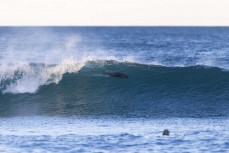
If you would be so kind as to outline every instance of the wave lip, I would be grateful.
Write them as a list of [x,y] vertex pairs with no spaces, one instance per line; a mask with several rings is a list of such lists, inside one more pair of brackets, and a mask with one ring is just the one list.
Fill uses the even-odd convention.
[[0,65],[0,88],[3,93],[35,93],[41,86],[46,85],[52,83],[58,83],[62,78],[65,73],[69,73],[78,72],[84,65],[84,63],[77,63],[74,61],[70,59],[71,60],[65,60],[63,61],[59,64],[45,65],[47,64],[32,64],[26,63],[12,64],[8,64]]

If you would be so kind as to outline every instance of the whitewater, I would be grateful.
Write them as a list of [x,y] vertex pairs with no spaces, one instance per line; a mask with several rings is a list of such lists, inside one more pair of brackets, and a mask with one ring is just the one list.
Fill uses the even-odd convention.
[[[221,152],[228,152],[228,142],[229,92],[229,28],[225,27],[0,27],[0,135],[0,152],[118,152]],[[118,78],[107,75],[115,72],[126,74],[128,78]],[[168,129],[172,132],[169,137],[162,136],[163,129]]]

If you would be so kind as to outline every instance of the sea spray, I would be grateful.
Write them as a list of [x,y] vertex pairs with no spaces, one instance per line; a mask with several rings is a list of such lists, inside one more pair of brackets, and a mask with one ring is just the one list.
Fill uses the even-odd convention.
[[[115,116],[156,118],[161,117],[228,117],[229,74],[228,53],[228,28],[208,28],[172,27],[168,28],[164,27],[50,27],[1,27],[0,32],[0,103],[1,101],[0,115],[93,115],[98,116],[108,115]],[[128,79],[122,79],[110,77],[103,74],[116,72],[126,74]]]

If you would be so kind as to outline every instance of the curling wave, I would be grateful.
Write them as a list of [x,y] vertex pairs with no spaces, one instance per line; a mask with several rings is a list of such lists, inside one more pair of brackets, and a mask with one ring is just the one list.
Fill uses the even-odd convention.
[[[23,114],[47,114],[52,115],[56,114],[75,115],[121,115],[137,117],[163,117],[161,116],[185,117],[228,116],[229,86],[229,72],[220,68],[214,67],[199,66],[183,67],[170,67],[151,65],[147,65],[131,63],[111,61],[91,61],[81,65],[74,64],[58,65],[32,64],[26,66],[22,69],[10,70],[5,77],[1,76],[1,81],[0,86],[1,90],[0,101],[7,105],[18,105],[17,102],[24,106],[24,109],[32,105],[39,105],[39,111],[17,111]],[[129,75],[127,79],[122,79],[108,76],[104,73],[119,72]],[[3,110],[2,114],[8,114]]]

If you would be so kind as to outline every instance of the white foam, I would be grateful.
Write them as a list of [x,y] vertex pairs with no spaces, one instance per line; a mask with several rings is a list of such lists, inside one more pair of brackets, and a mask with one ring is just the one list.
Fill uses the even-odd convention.
[[[7,68],[3,66],[0,67],[0,68],[3,73],[1,73],[0,79],[2,80],[13,79],[17,79],[10,84],[9,84],[3,92],[6,93],[8,92],[13,93],[32,93],[36,92],[38,88],[42,85],[52,83],[59,83],[59,82],[62,78],[63,74],[68,73],[78,72],[85,64],[83,63],[77,63],[72,59],[68,59],[61,61],[63,62],[55,66],[48,66],[36,67],[28,64],[20,65],[8,65]],[[14,73],[19,72],[21,73],[21,77],[17,78],[17,74]]]

